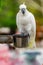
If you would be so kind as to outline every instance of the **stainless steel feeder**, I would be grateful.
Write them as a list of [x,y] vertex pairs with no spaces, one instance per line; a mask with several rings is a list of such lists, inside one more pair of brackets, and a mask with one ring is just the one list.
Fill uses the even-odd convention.
[[16,43],[14,43],[15,46],[21,48],[29,46],[28,45],[28,41],[29,35],[28,34],[24,35],[23,36],[21,35],[14,35],[14,36],[16,39]]

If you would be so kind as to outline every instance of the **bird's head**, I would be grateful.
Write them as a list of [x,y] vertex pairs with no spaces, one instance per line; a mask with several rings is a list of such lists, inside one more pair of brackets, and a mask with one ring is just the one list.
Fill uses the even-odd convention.
[[26,9],[26,5],[24,3],[20,5],[19,8],[23,15],[24,13],[25,15]]

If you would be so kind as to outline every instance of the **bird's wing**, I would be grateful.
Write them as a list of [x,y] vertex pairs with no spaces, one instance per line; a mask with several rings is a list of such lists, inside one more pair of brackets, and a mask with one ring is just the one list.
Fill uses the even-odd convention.
[[32,18],[30,20],[32,21],[30,21],[32,25],[32,31],[34,35],[35,38],[36,34],[36,24],[34,16],[33,17],[32,13],[30,18]]
[[19,14],[17,14],[16,19],[16,24],[19,32],[20,31],[21,33],[21,27],[19,18]]

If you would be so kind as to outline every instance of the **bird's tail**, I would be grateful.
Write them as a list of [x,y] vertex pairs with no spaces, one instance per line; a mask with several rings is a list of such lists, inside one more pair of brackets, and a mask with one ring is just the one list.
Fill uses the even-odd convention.
[[33,37],[28,43],[28,47],[31,48],[36,48],[36,43]]

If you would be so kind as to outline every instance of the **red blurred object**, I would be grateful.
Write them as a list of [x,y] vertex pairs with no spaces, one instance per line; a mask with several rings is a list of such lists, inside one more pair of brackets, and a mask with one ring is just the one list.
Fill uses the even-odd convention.
[[[12,57],[11,53],[14,53],[9,51],[11,50],[9,50],[7,45],[5,44],[0,44],[0,65],[23,65],[23,62],[21,61],[20,60],[18,57],[14,58],[15,57]],[[16,55],[20,54],[19,53],[17,48],[15,51]]]
[[11,56],[9,52],[8,46],[5,44],[0,44],[0,65],[12,65],[13,60],[12,62],[11,57]]
[[21,33],[17,31],[16,34],[21,34]]

